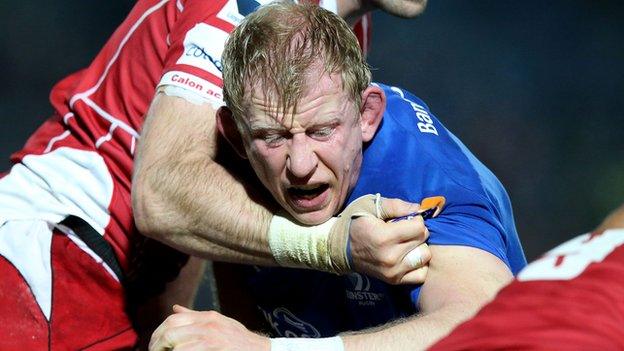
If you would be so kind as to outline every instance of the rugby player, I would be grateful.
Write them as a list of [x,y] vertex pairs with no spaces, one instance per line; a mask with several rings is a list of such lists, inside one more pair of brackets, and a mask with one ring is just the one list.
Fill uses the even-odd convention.
[[[276,264],[265,238],[272,214],[250,200],[240,184],[210,157],[215,156],[214,106],[221,100],[221,52],[227,35],[247,13],[259,4],[251,0],[139,0],[90,65],[62,80],[53,89],[50,96],[55,112],[29,139],[23,149],[12,156],[13,168],[0,179],[0,301],[5,307],[0,314],[0,349],[128,349],[136,343],[138,326],[129,317],[141,302],[163,290],[165,282],[176,276],[187,257],[140,237],[135,226],[157,237],[182,238],[178,247],[209,258],[252,263]],[[422,267],[429,257],[427,247],[414,251],[427,237],[423,226],[414,225],[400,233],[380,219],[368,218],[368,222],[378,221],[377,227],[360,226],[369,237],[373,231],[392,237],[409,235],[411,243],[400,247],[393,257],[415,251],[417,258],[412,266],[394,258],[391,265],[378,265],[382,249],[364,257],[357,250],[358,241],[352,241],[354,267],[366,267],[366,272],[398,281],[416,269],[416,274],[406,279],[423,280]],[[321,4],[354,21],[379,4],[392,3],[387,9],[408,17],[417,15],[424,7],[424,1],[327,1]],[[381,204],[390,216],[407,214],[415,209],[409,203],[389,200]],[[334,226],[333,235],[346,242],[349,219],[345,217]],[[326,255],[319,254],[323,264],[293,261],[292,265],[329,269]],[[179,291],[172,299],[179,302],[192,300],[192,292]],[[133,172],[139,181],[133,209],[131,195]],[[364,21],[358,25],[363,45],[370,29]],[[133,171],[137,148],[141,149],[140,165]],[[172,289],[194,286],[192,281],[184,280]],[[349,252],[344,248],[336,250],[338,257],[345,257]],[[329,238],[329,231],[324,227],[317,230]],[[235,210],[238,221],[228,220]],[[184,278],[200,276],[190,271]],[[350,235],[358,237],[357,225]],[[291,224],[284,217],[283,226]],[[202,234],[191,238],[187,234]]]
[[[153,335],[150,349],[157,350],[172,348],[269,350],[396,350],[425,348],[475,311],[487,301],[526,264],[514,226],[508,198],[501,184],[434,116],[421,99],[399,88],[370,83],[370,72],[346,23],[336,16],[321,8],[288,3],[268,4],[250,15],[232,32],[224,51],[224,95],[227,106],[217,111],[217,127],[238,154],[248,159],[258,178],[279,204],[298,221],[313,225],[327,221],[346,203],[375,192],[413,201],[430,195],[443,194],[449,202],[439,216],[428,220],[432,257],[426,281],[423,286],[393,286],[358,273],[339,276],[315,271],[278,267],[248,267],[244,287],[264,318],[272,339],[252,333],[240,323],[216,312],[195,312],[176,307],[176,313],[165,321]],[[353,334],[335,336],[346,331],[360,331]]]
[[624,205],[611,214],[597,229],[574,238],[548,252],[521,271],[515,280],[498,294],[495,300],[486,306],[472,319],[461,325],[448,336],[431,348],[431,350],[608,350],[624,350],[624,256]]

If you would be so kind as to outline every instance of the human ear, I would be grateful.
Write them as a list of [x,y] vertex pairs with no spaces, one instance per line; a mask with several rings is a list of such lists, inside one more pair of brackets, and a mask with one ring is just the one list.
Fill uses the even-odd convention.
[[230,109],[225,106],[222,106],[217,110],[216,115],[216,122],[217,128],[219,132],[228,142],[239,156],[244,159],[247,159],[247,157],[240,131],[237,127],[234,117]]
[[360,118],[362,133],[362,138],[363,142],[368,142],[373,138],[382,120],[386,104],[386,98],[382,89],[375,85],[371,85],[363,91],[361,96],[362,105],[360,111]]

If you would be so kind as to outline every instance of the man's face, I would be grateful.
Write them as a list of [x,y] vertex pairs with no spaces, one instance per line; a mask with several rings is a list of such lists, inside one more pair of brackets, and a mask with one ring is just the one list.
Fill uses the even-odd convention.
[[264,93],[258,89],[252,91],[250,108],[246,117],[249,130],[243,133],[243,140],[248,158],[257,175],[279,203],[285,209],[297,220],[305,224],[320,224],[338,212],[358,178],[362,157],[362,131],[360,123],[360,114],[355,103],[343,90],[340,75],[325,75],[319,78],[313,77],[308,80],[308,86],[302,97],[298,102],[296,114],[283,115],[281,109],[277,111],[275,103],[266,104]]

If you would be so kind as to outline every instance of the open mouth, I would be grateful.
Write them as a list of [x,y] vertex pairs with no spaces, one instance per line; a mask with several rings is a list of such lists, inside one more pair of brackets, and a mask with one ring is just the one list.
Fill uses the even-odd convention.
[[317,197],[325,192],[329,188],[329,184],[316,184],[318,185],[306,186],[300,186],[292,187],[288,188],[288,194],[294,201],[301,200],[311,200]]

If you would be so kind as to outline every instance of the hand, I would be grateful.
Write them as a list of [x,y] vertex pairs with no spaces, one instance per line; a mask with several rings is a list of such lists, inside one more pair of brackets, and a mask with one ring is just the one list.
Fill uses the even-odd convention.
[[270,350],[270,339],[250,331],[242,324],[215,311],[195,311],[175,304],[173,308],[174,313],[165,320],[153,333],[149,345],[149,351],[156,351],[171,350],[182,351],[197,350],[208,351],[213,350],[218,351]]
[[[385,220],[422,212],[428,209],[434,209],[428,212],[430,216],[436,216],[441,210],[445,201],[443,197],[437,197],[424,199],[422,206],[395,199],[376,199],[374,195],[366,195],[352,202],[340,215],[340,221],[347,222],[350,234],[350,250],[352,261],[352,269],[377,278],[391,284],[418,284],[424,282],[428,269],[427,265],[431,257],[429,249],[425,242],[430,235],[421,216],[411,216],[409,221],[386,222]],[[341,223],[337,223],[334,227],[340,228]],[[336,237],[338,233],[331,233]]]

